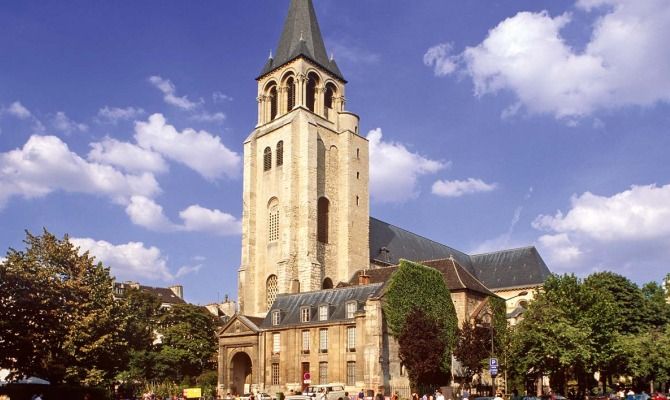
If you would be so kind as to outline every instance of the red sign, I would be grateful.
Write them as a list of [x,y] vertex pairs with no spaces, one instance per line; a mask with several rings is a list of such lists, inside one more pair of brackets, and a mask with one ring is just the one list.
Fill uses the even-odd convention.
[[310,380],[311,378],[311,376],[309,372],[305,372],[303,376],[304,380]]

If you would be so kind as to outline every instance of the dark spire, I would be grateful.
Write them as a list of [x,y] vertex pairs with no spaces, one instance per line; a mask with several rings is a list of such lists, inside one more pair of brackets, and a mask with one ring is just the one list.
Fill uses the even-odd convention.
[[261,76],[301,56],[305,57],[319,65],[340,79],[344,80],[342,74],[334,60],[329,59],[319,27],[312,0],[291,0],[289,11],[277,49],[275,57],[268,61],[261,72]]

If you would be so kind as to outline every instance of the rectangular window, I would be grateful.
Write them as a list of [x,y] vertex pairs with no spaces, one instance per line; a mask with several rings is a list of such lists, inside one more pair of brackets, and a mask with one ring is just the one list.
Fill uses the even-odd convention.
[[302,331],[302,353],[307,354],[310,352],[310,331]]
[[356,382],[356,364],[354,361],[350,361],[348,362],[347,363],[347,380],[346,382],[347,386],[355,386]]
[[272,363],[271,377],[273,386],[274,385],[279,385],[279,363]]
[[347,347],[348,351],[352,352],[355,351],[356,345],[356,327],[348,327],[347,330]]
[[308,307],[304,307],[302,308],[301,309],[301,322],[309,322],[310,320],[310,308]]
[[350,302],[349,301],[346,305],[346,317],[347,319],[351,319],[354,318],[354,315],[357,310],[357,303],[354,301]]
[[272,339],[273,337],[273,344],[272,349],[273,354],[279,354],[280,350],[280,333],[273,333]]
[[328,319],[328,306],[326,305],[321,305],[323,306],[319,306],[319,319],[320,321],[324,321]]
[[319,351],[322,353],[327,353],[328,351],[328,329],[320,329],[319,332]]
[[278,310],[276,310],[272,312],[272,325],[275,326],[279,325],[280,323],[280,311]]
[[328,363],[326,362],[320,362],[319,365],[319,384],[320,384],[324,385],[328,383]]

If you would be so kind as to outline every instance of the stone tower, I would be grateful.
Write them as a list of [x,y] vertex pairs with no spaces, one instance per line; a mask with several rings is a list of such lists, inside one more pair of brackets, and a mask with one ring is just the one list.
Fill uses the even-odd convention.
[[354,272],[369,265],[369,202],[368,183],[369,175],[368,142],[358,131],[358,116],[345,110],[345,80],[333,58],[328,57],[311,0],[291,0],[289,11],[275,56],[269,58],[258,79],[258,125],[244,143],[243,223],[241,266],[239,272],[239,291],[240,313],[251,316],[264,316],[278,294],[304,292],[329,288],[341,281],[348,281]]

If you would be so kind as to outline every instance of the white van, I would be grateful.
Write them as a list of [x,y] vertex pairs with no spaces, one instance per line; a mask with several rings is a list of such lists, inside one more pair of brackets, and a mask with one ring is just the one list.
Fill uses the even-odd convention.
[[346,400],[345,395],[344,384],[334,383],[333,384],[311,385],[305,390],[304,394],[309,396],[317,400],[322,400],[322,393],[327,390],[327,400],[337,400],[341,398]]

